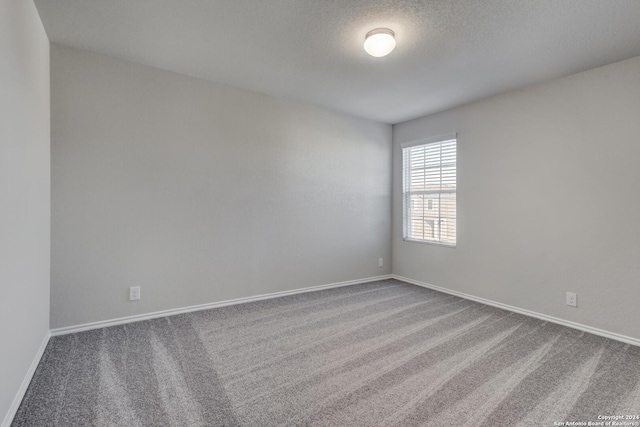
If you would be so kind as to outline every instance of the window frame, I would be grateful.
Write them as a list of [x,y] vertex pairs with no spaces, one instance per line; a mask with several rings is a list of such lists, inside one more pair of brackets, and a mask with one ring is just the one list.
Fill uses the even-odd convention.
[[[458,243],[457,228],[458,213],[457,212],[457,192],[458,178],[457,174],[458,138],[457,133],[453,133],[434,137],[425,138],[401,144],[401,161],[402,183],[402,217],[403,241],[407,242],[431,245],[446,247],[451,248],[456,248]],[[455,205],[455,243],[442,242],[442,234],[439,240],[418,239],[409,237],[409,224],[411,212],[411,192],[407,190],[407,185],[408,171],[406,170],[405,155],[405,149],[421,146],[440,144],[453,140],[455,143],[455,151],[456,155],[455,166],[455,189],[452,191],[442,191],[442,187],[435,193],[428,194],[432,199],[434,194],[439,196],[444,193],[450,194],[452,193],[456,194]],[[441,206],[438,204],[438,220],[440,223],[444,219],[440,215]],[[442,165],[440,169],[442,172]]]

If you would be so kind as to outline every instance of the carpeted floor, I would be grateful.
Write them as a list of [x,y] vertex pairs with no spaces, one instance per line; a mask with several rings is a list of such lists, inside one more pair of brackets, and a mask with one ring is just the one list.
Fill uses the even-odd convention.
[[389,280],[197,312],[52,338],[12,425],[17,426],[267,426],[293,425],[334,426],[550,426],[563,421],[598,421],[598,415],[640,415],[640,352],[639,348],[393,280]]

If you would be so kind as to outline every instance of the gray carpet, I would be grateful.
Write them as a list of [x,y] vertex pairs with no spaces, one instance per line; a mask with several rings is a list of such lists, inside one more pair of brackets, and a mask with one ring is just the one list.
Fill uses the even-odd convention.
[[321,426],[553,426],[556,421],[597,421],[599,415],[632,415],[640,413],[640,348],[400,282],[389,280],[191,313],[52,338],[12,426],[249,426],[306,425]]

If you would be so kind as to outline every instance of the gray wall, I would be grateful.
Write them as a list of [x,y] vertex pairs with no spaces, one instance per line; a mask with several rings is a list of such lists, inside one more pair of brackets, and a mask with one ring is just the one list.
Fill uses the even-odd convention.
[[[55,328],[143,313],[381,275],[390,273],[391,126],[342,115],[319,108],[212,83],[79,50],[52,45],[52,257],[51,327]],[[128,286],[142,286],[142,300],[128,302]],[[386,260],[385,268],[378,268],[379,256]]]
[[49,329],[49,274],[50,218],[49,77],[49,42],[32,1],[16,0],[2,0],[0,6],[0,294],[0,423],[4,419],[17,392]]
[[[451,110],[394,126],[393,273],[465,293],[633,337],[640,338],[640,169],[640,57],[501,95]],[[401,142],[458,131],[458,246],[454,249],[402,241],[401,194]],[[565,291],[578,292],[578,309],[565,306]]]

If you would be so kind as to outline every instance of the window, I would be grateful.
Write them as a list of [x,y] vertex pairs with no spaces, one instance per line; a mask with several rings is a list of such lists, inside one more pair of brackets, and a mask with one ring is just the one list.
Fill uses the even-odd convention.
[[456,246],[456,136],[452,135],[429,141],[420,141],[403,145],[403,219],[404,239],[409,241],[426,242],[452,246]]

